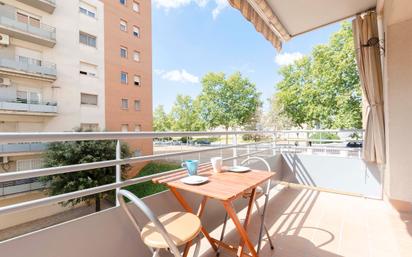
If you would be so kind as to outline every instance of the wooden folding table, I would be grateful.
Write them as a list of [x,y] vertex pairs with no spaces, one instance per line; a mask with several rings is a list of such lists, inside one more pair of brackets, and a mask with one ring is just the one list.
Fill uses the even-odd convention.
[[[253,170],[243,173],[224,172],[218,173],[213,173],[211,165],[207,165],[199,168],[199,175],[208,177],[209,181],[200,185],[187,185],[179,180],[187,175],[186,171],[179,172],[154,179],[153,182],[167,185],[181,205],[189,212],[194,212],[187,202],[179,192],[178,190],[188,191],[203,196],[202,201],[197,212],[197,216],[201,217],[204,211],[206,203],[209,198],[215,199],[222,203],[229,216],[232,220],[241,238],[238,246],[232,246],[211,237],[204,227],[201,228],[201,231],[207,239],[215,251],[218,249],[218,246],[234,252],[239,256],[245,255],[255,257],[259,257],[247,233],[247,227],[250,221],[250,214],[251,214],[257,186],[263,183],[272,177],[275,174],[267,171]],[[252,192],[248,204],[245,221],[242,225],[233,207],[233,201],[243,196],[247,192]],[[186,256],[191,244],[191,242],[186,245],[183,256]],[[246,253],[244,250],[245,243],[251,254]]]

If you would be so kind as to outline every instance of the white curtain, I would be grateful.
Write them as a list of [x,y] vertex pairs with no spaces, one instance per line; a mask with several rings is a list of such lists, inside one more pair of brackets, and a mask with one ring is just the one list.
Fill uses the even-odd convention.
[[367,103],[365,136],[363,148],[363,160],[370,162],[374,162],[381,164],[385,164],[385,141],[384,118],[383,86],[381,62],[381,50],[379,45],[368,45],[368,41],[372,38],[378,38],[377,18],[375,12],[368,12],[367,14],[358,16],[353,22],[353,30],[355,43],[357,64],[363,93]]

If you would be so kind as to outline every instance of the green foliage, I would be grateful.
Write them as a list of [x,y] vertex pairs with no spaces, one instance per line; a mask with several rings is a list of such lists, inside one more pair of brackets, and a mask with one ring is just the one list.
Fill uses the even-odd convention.
[[328,132],[327,133],[323,132],[322,133],[318,132],[310,135],[309,138],[315,142],[317,142],[317,141],[322,144],[325,143],[330,143],[328,142],[319,142],[318,140],[322,139],[323,140],[340,140],[340,138],[336,133],[332,133]]
[[154,131],[160,132],[165,131],[170,131],[172,126],[172,123],[170,119],[170,116],[166,114],[165,110],[163,105],[158,105],[154,111],[153,116],[153,127]]
[[[55,167],[78,164],[96,162],[115,159],[116,141],[102,140],[104,141],[86,141],[58,142],[50,143],[44,155],[45,167]],[[47,191],[49,195],[56,195],[94,187],[115,182],[115,167],[107,167],[98,169],[47,176],[40,179],[49,185]],[[84,201],[90,202],[91,200],[95,200],[96,206],[96,211],[100,211],[100,199],[108,196],[109,192],[69,200],[61,203],[64,207],[70,204],[73,206]],[[121,147],[122,158],[130,157],[130,152],[127,144],[122,144]],[[122,166],[122,171],[126,171],[130,166]]]
[[[167,186],[160,184],[155,184],[151,181],[147,181],[139,184],[129,186],[125,188],[125,189],[130,191],[139,197],[144,197],[150,195],[167,190]],[[144,167],[139,173],[137,177],[141,177],[151,175],[168,171],[178,169],[180,168],[180,165],[172,163],[163,163],[151,162]]]
[[[258,108],[254,115],[248,123],[243,126],[243,130],[248,131],[257,131],[262,130],[262,126],[263,112],[261,108]],[[242,140],[245,141],[249,141],[258,142],[267,139],[267,135],[264,135],[256,133],[252,133],[250,134],[243,134],[242,136]]]
[[266,128],[272,129],[275,130],[285,130],[289,129],[293,127],[293,123],[292,121],[288,116],[284,115],[283,107],[279,102],[277,99],[277,94],[276,94],[271,97],[271,99],[268,99],[270,106],[270,108],[268,112],[263,115],[262,120],[262,125]]
[[225,73],[207,73],[202,79],[202,91],[200,97],[201,115],[207,125],[211,128],[222,126],[226,129],[245,125],[251,120],[261,105],[260,97],[260,93],[257,92],[255,84],[251,83],[248,79],[243,77],[239,72],[237,72],[228,77],[227,79]]
[[279,72],[283,79],[277,85],[276,101],[280,106],[281,114],[290,119],[293,125],[301,127],[305,125],[310,127],[331,128],[361,128],[361,90],[355,57],[355,53],[353,41],[352,30],[350,23],[344,21],[339,31],[332,35],[328,43],[324,45],[319,45],[314,48],[311,54],[296,61],[293,64],[282,67]]
[[195,131],[204,130],[205,126],[203,121],[200,116],[199,104],[198,100],[194,100],[189,96],[178,95],[174,104],[170,115],[172,123],[172,130],[177,131]]

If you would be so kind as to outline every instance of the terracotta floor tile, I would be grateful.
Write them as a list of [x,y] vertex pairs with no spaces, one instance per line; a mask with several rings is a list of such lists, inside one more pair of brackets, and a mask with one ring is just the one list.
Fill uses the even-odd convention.
[[[277,195],[268,207],[267,220],[271,236],[275,244],[275,250],[271,251],[266,239],[263,243],[263,247],[260,256],[265,257],[412,257],[412,215],[400,214],[394,212],[392,208],[382,201],[329,193],[288,188]],[[207,244],[203,243],[200,257],[215,257],[214,253]],[[249,231],[254,242],[256,242],[258,227],[258,222],[252,222]],[[235,231],[226,239],[234,244],[239,240]],[[220,232],[219,228],[211,234],[216,236]],[[229,222],[228,228],[233,230],[233,225]],[[226,252],[223,256],[233,256]]]

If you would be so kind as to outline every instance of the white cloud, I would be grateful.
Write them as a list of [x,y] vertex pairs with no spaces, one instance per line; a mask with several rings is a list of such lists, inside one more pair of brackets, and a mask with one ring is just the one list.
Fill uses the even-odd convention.
[[291,53],[287,53],[277,54],[275,58],[275,60],[276,64],[281,65],[287,65],[291,64],[295,61],[302,58],[304,56],[302,53],[298,52],[295,52]]
[[182,7],[188,5],[193,0],[154,0],[154,4],[155,3],[157,8],[163,8],[168,10],[169,9]]
[[177,82],[186,83],[199,83],[200,81],[199,77],[196,76],[188,72],[184,69],[178,70],[173,70],[169,71],[159,70],[155,69],[154,72],[155,74],[160,76],[163,79]]
[[216,6],[212,11],[213,20],[214,19],[216,19],[219,14],[228,6],[228,4],[227,0],[153,0],[157,8],[162,8],[168,11],[171,9],[175,9],[179,8],[184,7],[192,3],[194,3],[198,6],[202,8],[206,7],[210,1],[215,2]]
[[213,9],[212,13],[213,19],[216,19],[217,17],[224,9],[228,7],[228,1],[226,0],[215,0],[217,6]]

